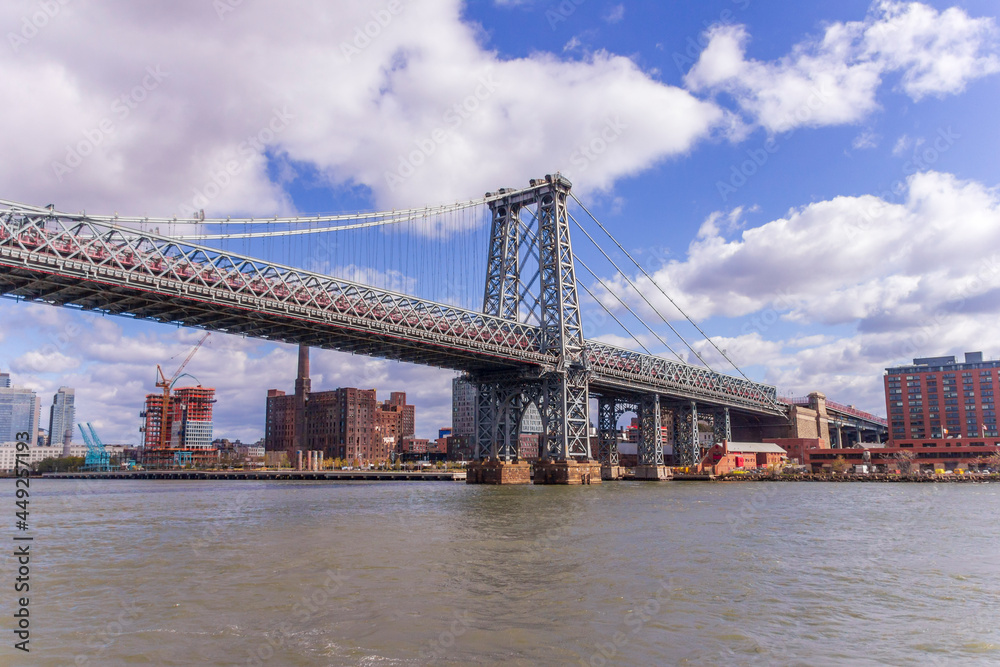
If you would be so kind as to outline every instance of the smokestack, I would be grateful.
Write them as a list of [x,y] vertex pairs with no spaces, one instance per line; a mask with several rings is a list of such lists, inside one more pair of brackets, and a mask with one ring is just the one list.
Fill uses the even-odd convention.
[[301,344],[298,351],[298,367],[296,383],[296,394],[300,394],[300,390],[306,394],[311,390],[309,359],[309,347]]
[[63,440],[63,448],[62,457],[70,457],[70,452],[72,436],[72,431],[67,429],[64,433]]
[[293,449],[303,449],[306,445],[306,405],[311,388],[311,383],[309,377],[309,347],[301,344],[298,351],[298,369],[295,384],[294,419],[292,445]]

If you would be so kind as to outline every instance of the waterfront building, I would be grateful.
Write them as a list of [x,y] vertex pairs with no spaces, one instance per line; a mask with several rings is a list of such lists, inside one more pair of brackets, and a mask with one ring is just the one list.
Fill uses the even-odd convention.
[[296,393],[290,396],[277,389],[268,389],[265,412],[265,447],[267,451],[322,451],[325,457],[364,462],[388,461],[391,452],[400,452],[404,438],[413,438],[415,430],[415,406],[406,404],[406,392],[392,392],[388,400],[378,403],[375,389],[340,388],[330,391],[310,392],[308,348],[300,346]]
[[760,443],[723,441],[712,445],[705,456],[699,468],[717,475],[723,475],[738,469],[766,468],[770,466],[779,464],[788,459],[785,450],[776,444],[768,442]]
[[909,464],[914,472],[932,472],[938,470],[953,471],[957,469],[976,469],[987,465],[987,461],[1000,452],[1000,441],[989,439],[948,438],[944,440],[911,442],[902,441],[882,447],[856,447],[844,449],[814,448],[805,450],[804,463],[814,472],[829,472],[838,457],[842,457],[851,465],[866,465],[875,466],[880,470],[900,470]]
[[60,387],[58,391],[53,397],[53,402],[50,408],[49,423],[49,445],[55,447],[62,445],[67,450],[66,457],[73,437],[75,425],[75,390],[67,387]]
[[[52,447],[30,447],[26,453],[27,457],[21,457],[22,464],[32,466],[47,458],[57,458],[63,456],[63,447],[60,445]],[[10,473],[14,471],[17,451],[15,442],[2,442],[0,446],[0,472]],[[67,456],[80,457],[85,457],[87,453],[87,447],[83,445],[72,445]]]
[[163,394],[147,394],[144,409],[141,415],[145,419],[144,434],[144,449],[149,450],[160,448],[162,429],[168,434],[165,443],[167,449],[204,450],[213,450],[213,405],[215,401],[215,388],[193,387],[177,388],[168,399],[165,425],[163,422]]
[[887,368],[884,378],[885,398],[890,427],[889,432],[890,446],[898,446],[903,443],[926,443],[944,447],[947,440],[959,439],[984,441],[989,438],[999,438],[995,400],[1000,361],[984,361],[982,352],[965,353],[964,362],[957,362],[954,356],[916,358],[911,365]]
[[446,445],[447,459],[451,461],[471,461],[474,457],[474,435],[450,435],[445,438]]

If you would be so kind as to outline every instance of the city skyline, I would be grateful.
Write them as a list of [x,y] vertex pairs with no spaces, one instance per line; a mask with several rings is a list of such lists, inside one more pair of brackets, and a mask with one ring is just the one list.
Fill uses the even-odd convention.
[[[124,32],[143,35],[153,23],[137,8],[87,14],[63,7],[41,30],[0,55],[0,74],[39,93],[7,115],[0,143],[12,158],[4,168],[5,198],[99,213],[253,215],[409,206],[464,199],[561,169],[587,204],[750,377],[800,397],[813,390],[883,415],[882,371],[913,358],[984,349],[1000,289],[1000,263],[992,255],[1000,229],[996,156],[1000,143],[990,114],[998,98],[995,6],[987,2],[844,2],[835,7],[766,7],[729,0],[674,7],[530,2],[401,4],[397,13],[378,3],[336,10],[335,20],[304,27],[295,14],[240,4],[228,11],[182,6],[166,10],[192,41],[224,54],[205,63],[204,53],[185,54],[153,38],[123,45],[107,35]],[[141,398],[153,388],[153,368],[185,353],[200,333],[0,299],[0,365],[42,396],[75,386],[79,421],[91,421],[111,441],[137,441]],[[294,378],[295,347],[217,335],[191,366],[200,383],[219,389],[218,434],[251,442],[262,433],[265,390]],[[451,422],[450,372],[316,350],[313,363],[317,388],[375,387],[384,392],[404,388],[421,415],[417,436],[428,437]],[[410,176],[407,160],[444,123],[448,140],[431,144]],[[236,58],[224,45],[252,42],[268,59]],[[594,337],[624,343],[621,332],[590,317]],[[222,115],[218,98],[241,100],[246,117]],[[34,5],[13,3],[0,11],[12,26]],[[240,156],[238,173],[218,175],[229,155]],[[326,55],[301,68],[300,46]],[[338,95],[328,94],[316,81],[337,81]],[[523,151],[503,150],[512,136],[521,140]],[[399,53],[409,53],[406,67],[391,66]],[[120,63],[114,68],[88,66],[104,59]],[[42,98],[66,104],[31,106]]]

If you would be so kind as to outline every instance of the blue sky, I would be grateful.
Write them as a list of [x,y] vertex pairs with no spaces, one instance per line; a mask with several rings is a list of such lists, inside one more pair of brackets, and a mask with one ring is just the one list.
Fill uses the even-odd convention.
[[[530,0],[318,3],[178,2],[152,10],[122,2],[68,4],[43,17],[36,2],[10,2],[0,10],[7,42],[0,50],[0,79],[20,100],[0,110],[3,198],[73,210],[160,215],[188,212],[223,163],[266,126],[274,129],[219,194],[199,203],[211,215],[367,210],[455,201],[561,169],[571,175],[576,191],[654,277],[749,375],[795,396],[820,389],[836,400],[884,414],[881,370],[910,358],[979,350],[996,359],[992,322],[1000,305],[999,135],[994,114],[1000,98],[1000,39],[995,1],[762,3],[754,0],[658,3]],[[109,441],[136,442],[142,398],[152,387],[155,365],[178,363],[199,333],[0,299],[0,367],[43,394],[45,403],[61,384],[77,387],[80,419],[94,422]],[[296,361],[291,347],[214,335],[189,368],[201,381],[218,387],[217,435],[254,439],[262,433],[264,393],[270,387],[290,389]],[[450,420],[449,372],[317,350],[314,354],[314,387],[357,386],[407,390],[418,407],[418,434],[431,435]],[[441,123],[450,105],[483,90],[480,106],[418,172],[394,188],[387,178],[403,155]],[[604,151],[583,163],[573,157],[609,124],[616,128]],[[88,136],[97,137],[91,154],[70,169],[68,151]],[[682,330],[715,367],[726,368],[688,324]],[[588,334],[620,342],[622,332],[592,320]],[[604,277],[625,292],[624,281],[606,265]],[[358,40],[359,31],[381,19],[373,38]]]

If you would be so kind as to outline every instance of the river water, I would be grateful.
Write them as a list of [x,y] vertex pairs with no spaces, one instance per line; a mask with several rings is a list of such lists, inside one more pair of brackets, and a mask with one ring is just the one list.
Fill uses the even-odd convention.
[[[368,483],[32,480],[31,658],[12,650],[11,632],[0,649],[2,665],[544,665],[715,665],[1000,664],[1000,484],[648,483],[619,482],[590,487],[493,487],[427,482]],[[3,559],[4,610],[14,606],[12,558]],[[13,505],[13,484],[1,494]]]

